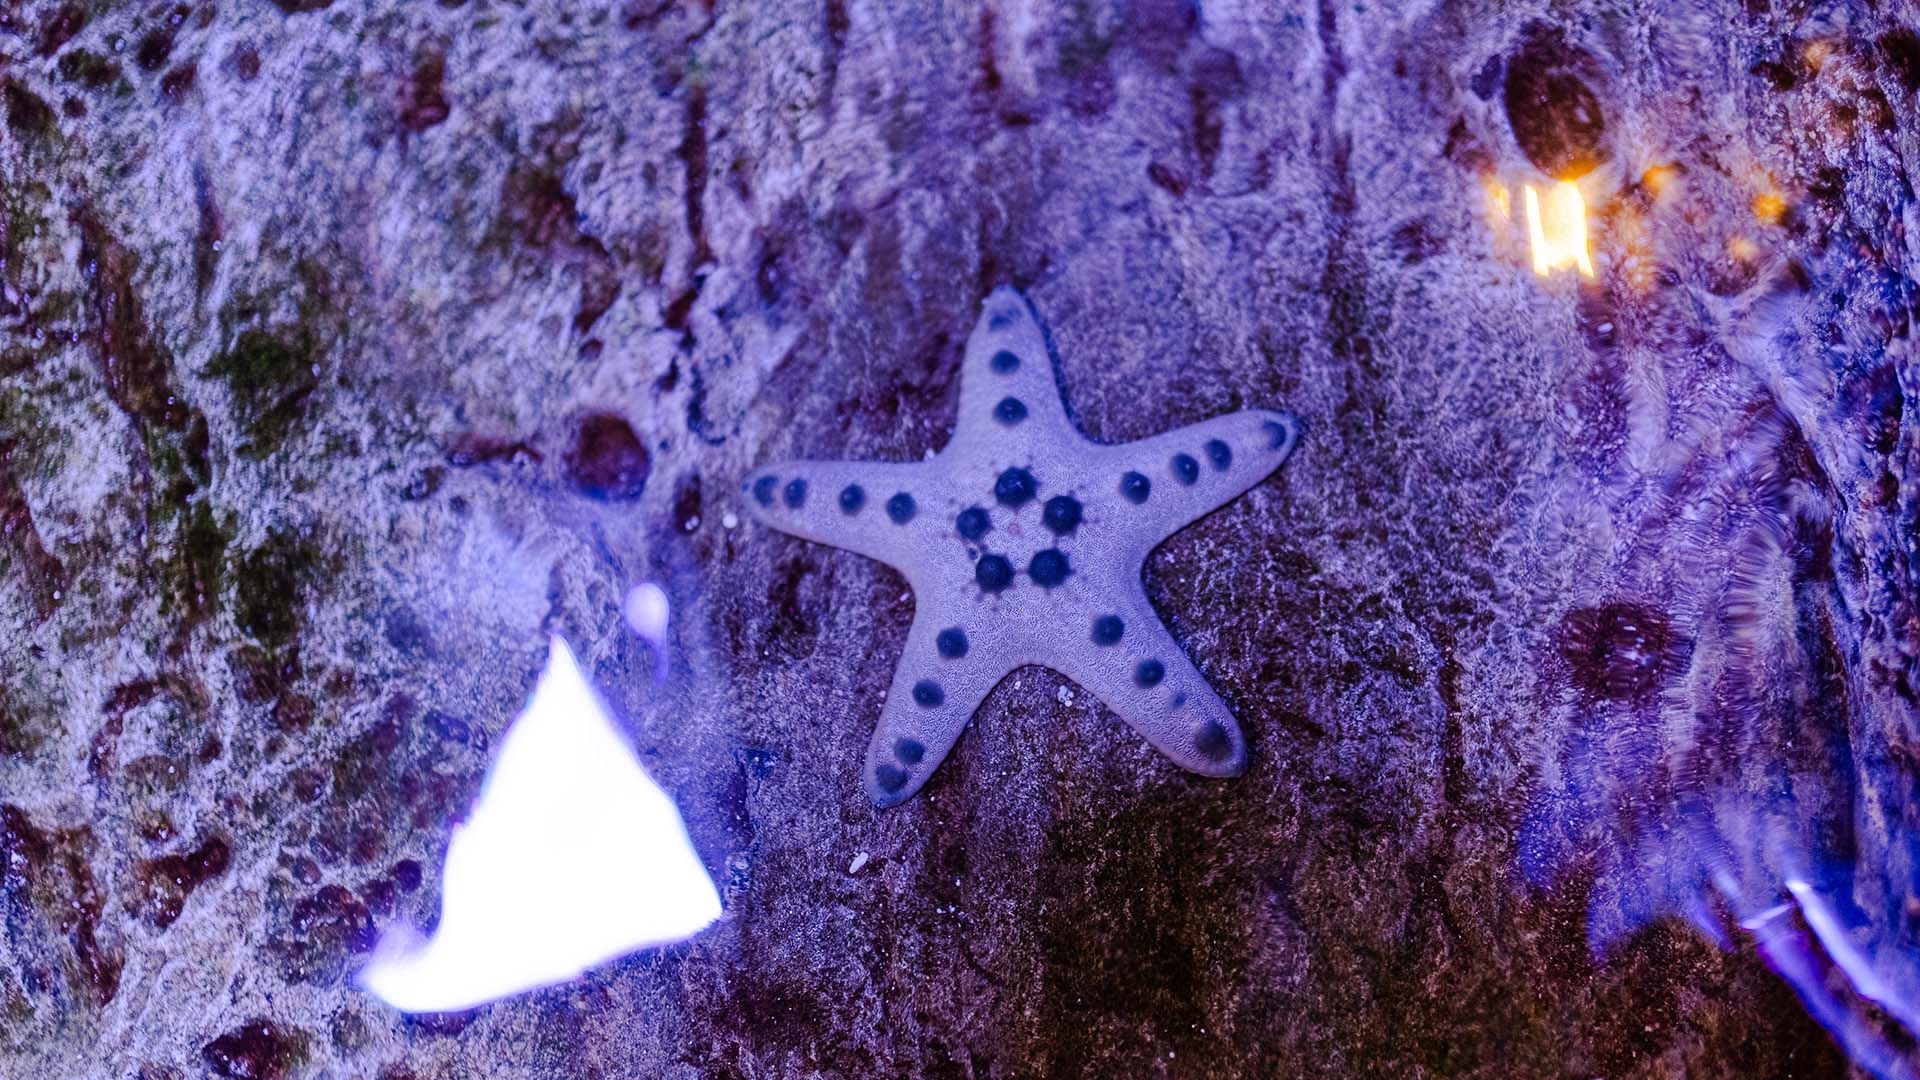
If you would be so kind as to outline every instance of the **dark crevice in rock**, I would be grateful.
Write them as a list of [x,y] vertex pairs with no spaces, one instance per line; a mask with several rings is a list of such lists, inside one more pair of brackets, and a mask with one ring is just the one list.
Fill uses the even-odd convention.
[[576,490],[592,498],[607,501],[631,501],[643,493],[650,471],[650,456],[631,426],[623,417],[611,413],[595,412],[582,417],[576,424],[573,438],[563,462],[566,477]]
[[684,219],[691,246],[687,264],[687,283],[668,305],[664,317],[665,326],[683,332],[688,344],[693,339],[687,322],[702,285],[703,268],[712,257],[705,221],[705,198],[708,184],[709,148],[707,125],[708,94],[705,85],[695,81],[687,87],[683,136],[677,152],[683,163],[684,179]]
[[140,890],[139,909],[143,918],[156,929],[165,930],[177,920],[188,898],[199,886],[225,873],[230,862],[230,850],[226,841],[218,837],[211,837],[190,851],[142,861],[135,866],[135,876]]

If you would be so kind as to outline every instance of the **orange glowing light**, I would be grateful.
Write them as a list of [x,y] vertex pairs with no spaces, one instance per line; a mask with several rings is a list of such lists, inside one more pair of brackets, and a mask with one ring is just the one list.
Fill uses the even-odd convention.
[[1752,210],[1757,220],[1766,225],[1773,225],[1779,223],[1785,213],[1787,206],[1785,198],[1775,191],[1766,191],[1754,197],[1752,201]]
[[1592,277],[1594,273],[1589,255],[1584,201],[1577,186],[1573,182],[1561,181],[1548,191],[1543,206],[1540,196],[1530,184],[1525,188],[1525,207],[1535,273],[1545,277],[1555,267],[1568,264],[1575,266],[1583,276]]
[[1497,219],[1510,221],[1511,209],[1511,198],[1508,188],[1495,179],[1487,178],[1482,182],[1487,195],[1491,212]]
[[1676,166],[1669,164],[1655,164],[1645,170],[1641,179],[1642,185],[1656,198],[1663,194],[1669,185],[1677,176],[1679,171]]
[[1749,238],[1742,236],[1736,236],[1729,240],[1727,246],[1729,254],[1736,259],[1745,262],[1751,262],[1759,256],[1760,251],[1756,243]]

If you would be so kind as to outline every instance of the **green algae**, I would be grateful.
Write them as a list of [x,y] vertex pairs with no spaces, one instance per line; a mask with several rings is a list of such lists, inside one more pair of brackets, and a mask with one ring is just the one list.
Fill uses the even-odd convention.
[[63,81],[77,84],[88,89],[98,90],[107,87],[120,78],[121,72],[118,64],[104,56],[82,49],[74,49],[62,55],[56,68],[57,75]]
[[235,413],[243,428],[245,440],[237,449],[245,457],[259,459],[271,455],[292,435],[305,414],[307,402],[319,384],[313,365],[313,347],[311,337],[304,329],[278,333],[258,328],[241,332],[232,346],[210,363],[205,373],[224,382],[234,397]]
[[267,647],[277,649],[290,642],[299,628],[305,590],[316,577],[320,554],[313,541],[291,530],[274,530],[259,546],[241,556],[232,569],[236,623],[244,631]]
[[186,507],[169,569],[169,591],[161,597],[161,615],[168,615],[181,606],[195,614],[208,615],[218,608],[225,556],[233,538],[231,519],[218,520],[210,501],[203,499]]

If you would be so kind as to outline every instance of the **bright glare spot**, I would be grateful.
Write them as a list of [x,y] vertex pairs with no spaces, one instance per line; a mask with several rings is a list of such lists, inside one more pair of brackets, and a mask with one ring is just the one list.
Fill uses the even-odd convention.
[[424,943],[404,928],[389,934],[359,979],[368,990],[403,1012],[443,1012],[465,1009],[517,992],[568,981],[594,965],[643,947],[684,940],[722,914],[716,890],[692,848],[675,805],[644,772],[588,685],[569,647],[556,635],[544,670],[525,711],[509,726],[472,814],[453,831],[444,872],[442,915],[433,937]]
[[1741,920],[1741,926],[1746,929],[1757,933],[1765,930],[1772,921],[1788,913],[1791,909],[1790,905],[1781,902],[1757,914]]
[[1917,1018],[1906,1002],[1876,971],[1871,962],[1852,939],[1838,915],[1822,896],[1803,880],[1795,878],[1787,881],[1786,886],[1800,908],[1803,917],[1833,961],[1849,979],[1857,991],[1909,1024],[1915,1023]]
[[1642,185],[1656,198],[1663,194],[1678,175],[1678,167],[1668,164],[1655,164],[1645,170],[1641,179]]
[[1753,212],[1757,220],[1766,225],[1773,225],[1779,223],[1785,214],[1787,207],[1785,198],[1776,191],[1767,191],[1753,197],[1752,204]]
[[644,582],[629,591],[623,604],[623,614],[628,627],[651,646],[655,660],[655,680],[664,680],[668,672],[668,630],[670,603],[666,593],[662,587],[652,582]]
[[1530,184],[1525,189],[1525,209],[1535,272],[1544,277],[1556,266],[1572,263],[1585,276],[1594,276],[1588,250],[1586,219],[1584,201],[1575,183],[1561,180],[1548,191],[1543,210],[1541,198]]
[[1488,177],[1483,182],[1489,203],[1489,209],[1496,220],[1511,222],[1511,198],[1508,188],[1496,180]]
[[1742,236],[1735,236],[1728,241],[1727,250],[1732,257],[1743,262],[1751,262],[1759,256],[1760,250],[1758,246],[1752,239]]
[[643,638],[656,644],[663,643],[666,637],[670,608],[667,595],[662,587],[652,582],[645,582],[633,588],[624,601],[623,612],[629,628]]

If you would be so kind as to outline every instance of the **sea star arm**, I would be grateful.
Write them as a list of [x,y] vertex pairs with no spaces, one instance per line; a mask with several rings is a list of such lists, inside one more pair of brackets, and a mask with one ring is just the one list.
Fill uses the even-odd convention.
[[1096,472],[1103,475],[1101,485],[1110,485],[1103,499],[1137,524],[1128,531],[1143,555],[1173,533],[1248,490],[1281,466],[1297,444],[1301,426],[1289,413],[1264,410],[1246,410],[1214,418],[1132,443],[1100,448]]
[[902,554],[946,531],[929,511],[929,503],[937,485],[923,464],[820,461],[791,461],[756,469],[742,483],[742,503],[753,518],[779,531],[856,552],[906,570]]
[[958,414],[949,452],[969,453],[1038,445],[1073,446],[1083,441],[1065,412],[1045,331],[1026,298],[1010,286],[1001,286],[988,296],[968,339],[962,363]]
[[943,624],[937,614],[926,609],[924,599],[912,626],[867,753],[863,774],[863,788],[875,804],[886,808],[914,795],[946,756],[981,703],[1009,669],[995,654],[994,643],[968,635],[963,628]]
[[1170,634],[1138,588],[1112,607],[1119,627],[1107,626],[1095,636],[1096,648],[1069,650],[1048,663],[1098,698],[1173,762],[1190,771],[1213,777],[1237,776],[1246,766],[1246,744],[1232,712]]

